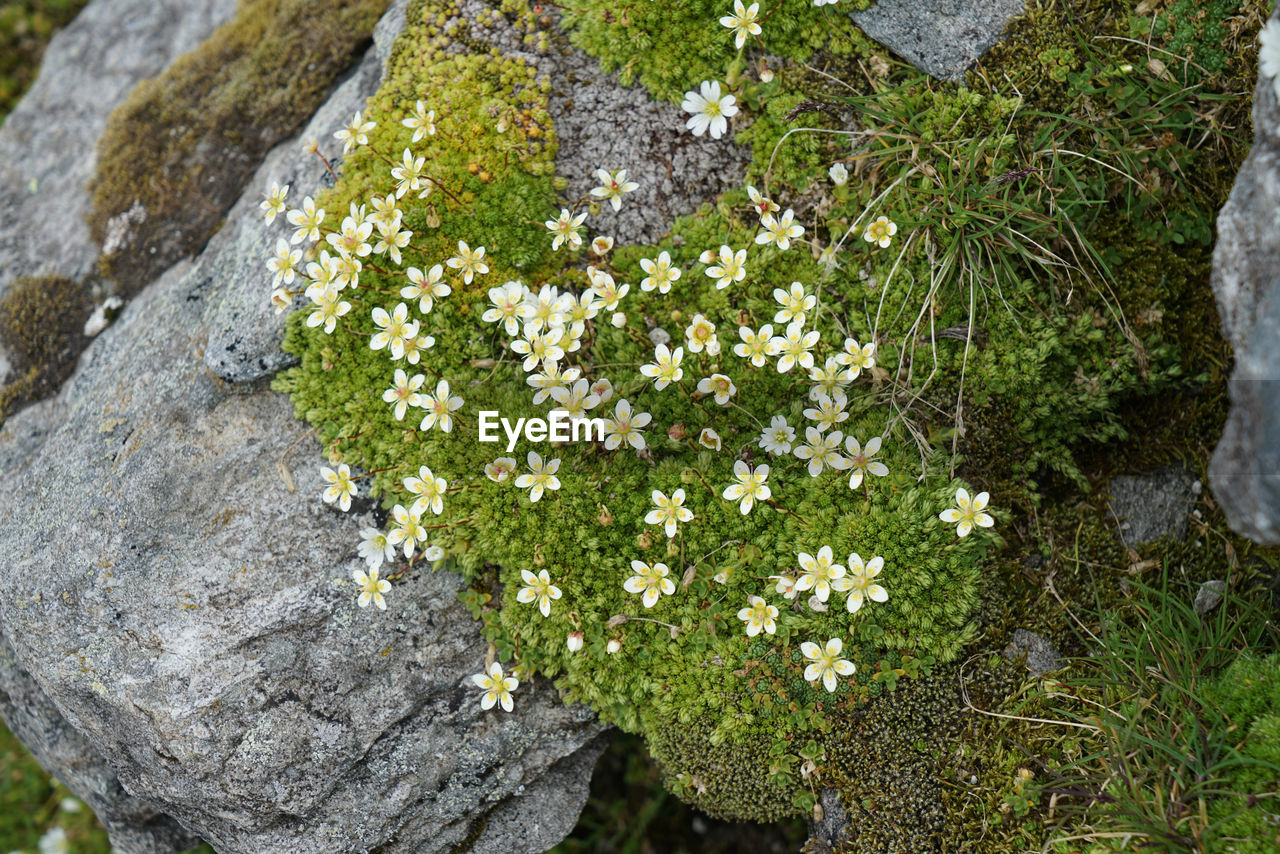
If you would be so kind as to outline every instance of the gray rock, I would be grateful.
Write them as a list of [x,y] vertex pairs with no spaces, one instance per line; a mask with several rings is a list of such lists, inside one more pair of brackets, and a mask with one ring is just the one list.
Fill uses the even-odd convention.
[[832,788],[823,788],[818,801],[821,807],[821,819],[810,822],[808,847],[813,848],[818,851],[832,851],[842,838],[849,824],[849,816],[836,790]]
[[[198,261],[180,263],[142,291],[90,345],[60,393],[11,417],[0,431],[0,466],[11,485],[0,505],[0,714],[42,761],[101,816],[117,848],[130,853],[171,851],[201,837],[221,852],[304,854],[339,851],[443,852],[474,843],[505,851],[542,851],[559,841],[578,817],[604,729],[586,708],[564,706],[550,686],[537,680],[519,686],[514,713],[482,712],[470,676],[483,668],[488,647],[457,597],[462,579],[420,567],[391,590],[386,611],[356,608],[351,572],[362,564],[354,551],[364,520],[318,502],[320,453],[286,398],[256,388],[230,386],[205,367],[206,342],[229,327],[223,309],[245,283],[235,276],[245,236],[256,224],[256,187],[248,191]],[[82,140],[50,133],[40,152],[6,151],[6,174],[80,155]],[[101,9],[113,10],[132,26],[149,12],[111,0],[95,0],[87,9],[97,40],[121,42]],[[8,230],[0,248],[0,270],[20,266],[33,249]],[[88,85],[59,67],[60,85],[77,92]],[[394,33],[401,0],[383,23],[382,36]],[[75,66],[75,55],[54,52],[50,59]],[[370,61],[338,91],[345,98]]]
[[1260,75],[1253,105],[1254,142],[1217,221],[1217,242],[1214,249],[1212,283],[1224,331],[1234,350],[1235,362],[1229,386],[1231,406],[1223,434],[1210,462],[1209,483],[1233,530],[1261,544],[1280,545],[1280,215],[1280,103],[1273,80]]
[[[6,212],[0,226],[0,294],[6,293],[10,282],[19,275],[59,274],[77,280],[89,274],[97,258],[98,248],[90,237],[86,217],[90,207],[85,185],[96,169],[95,145],[109,114],[141,80],[156,75],[180,55],[198,45],[233,14],[236,0],[95,0],[49,43],[39,75],[29,91],[0,126],[0,210]],[[8,360],[0,353],[1,380],[8,370]]]
[[1201,615],[1207,614],[1216,608],[1223,599],[1227,584],[1225,580],[1219,579],[1214,579],[1201,583],[1193,602],[1194,611]]
[[930,75],[943,80],[957,80],[996,43],[1010,19],[1022,11],[1026,0],[878,0],[871,8],[850,13],[853,19],[869,37],[882,44]]
[[1027,669],[1033,676],[1039,676],[1063,667],[1062,656],[1049,640],[1038,634],[1024,629],[1016,629],[1013,634],[1011,641],[1004,651],[1005,660],[1013,660],[1025,656]]
[[[458,6],[464,15],[448,20],[446,29],[493,45],[506,57],[518,57],[536,69],[539,80],[551,80],[550,111],[555,119],[558,143],[556,170],[568,180],[565,199],[578,199],[596,185],[595,169],[626,169],[639,188],[626,196],[619,212],[606,205],[591,221],[595,233],[609,234],[619,245],[659,239],[673,217],[689,213],[742,180],[749,151],[728,141],[692,137],[684,128],[685,115],[672,104],[650,102],[643,89],[621,87],[615,75],[602,75],[596,61],[569,44],[551,14],[550,49],[543,53],[526,45],[523,33],[481,0],[462,0]],[[279,350],[285,315],[275,315],[267,299],[272,278],[264,266],[278,233],[268,234],[259,220],[247,214],[257,206],[257,192],[277,181],[291,186],[291,199],[316,193],[323,173],[315,168],[313,156],[303,154],[295,142],[274,149],[249,185],[256,194],[246,194],[217,238],[237,243],[237,251],[214,256],[226,269],[203,265],[209,281],[231,278],[241,285],[224,291],[208,318],[211,331],[204,361],[215,374],[231,382],[250,382],[272,374],[293,362]],[[383,38],[390,24],[384,19],[375,35],[375,48],[308,126],[301,138],[318,140],[330,160],[340,160],[340,146],[331,136],[375,89],[384,70],[390,40]],[[619,117],[625,117],[625,132],[620,132]],[[476,22],[482,11],[487,24]]]
[[1116,476],[1110,482],[1110,510],[1117,520],[1121,540],[1130,547],[1152,542],[1166,536],[1180,540],[1186,533],[1188,513],[1194,501],[1194,476],[1177,465],[1134,476]]

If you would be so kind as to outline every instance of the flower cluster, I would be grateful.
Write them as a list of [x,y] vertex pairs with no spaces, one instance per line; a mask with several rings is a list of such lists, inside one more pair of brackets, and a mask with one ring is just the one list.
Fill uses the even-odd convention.
[[[714,501],[728,502],[733,518],[787,511],[793,485],[837,473],[839,486],[871,497],[873,480],[889,477],[880,435],[865,435],[859,386],[883,381],[875,342],[830,332],[838,307],[800,278],[783,287],[759,288],[752,273],[798,247],[807,234],[795,211],[746,186],[754,235],[713,241],[686,270],[668,249],[619,263],[608,234],[586,239],[588,217],[605,202],[616,212],[639,186],[624,169],[599,168],[590,192],[547,213],[544,252],[570,254],[590,249],[582,272],[527,284],[479,246],[451,235],[446,249],[428,258],[405,223],[437,189],[453,198],[413,145],[439,132],[436,115],[420,101],[402,122],[414,138],[395,158],[368,150],[377,123],[358,113],[337,135],[347,157],[375,156],[386,164],[384,188],[348,203],[340,220],[309,196],[290,208],[287,187],[272,186],[261,207],[268,225],[282,217],[293,229],[267,262],[277,311],[303,297],[309,336],[355,336],[372,364],[385,370],[373,404],[415,450],[415,461],[354,476],[346,462],[322,469],[324,501],[349,512],[361,477],[374,477],[392,517],[387,529],[364,528],[358,550],[366,569],[353,572],[359,606],[383,609],[397,573],[382,570],[399,559],[441,561],[452,530],[473,522],[452,508],[460,491],[502,491],[525,514],[562,503],[562,477],[574,477],[577,457],[562,472],[565,451],[476,459],[451,449],[465,440],[491,378],[515,377],[517,394],[532,407],[603,422],[603,439],[592,454],[627,455],[648,461],[682,447],[702,456],[684,484],[703,483]],[[842,565],[828,545],[797,555],[798,569],[775,577],[778,606],[750,591],[738,615],[747,636],[774,635],[800,592],[811,591],[810,610],[819,615],[836,592],[850,615],[887,600],[883,558],[850,553]],[[708,524],[685,487],[654,481],[645,511],[619,520],[601,504],[601,523],[640,527],[639,549],[664,534],[669,558],[681,554],[689,527]],[[534,605],[544,620],[576,620],[574,578],[558,569],[513,567],[524,584],[511,587],[516,603]],[[633,553],[617,556],[631,567],[616,582],[646,610],[667,608],[681,598],[680,569]],[[720,138],[738,107],[716,82],[706,82],[686,99],[690,130]],[[834,692],[838,678],[855,672],[836,637],[822,645],[804,643],[805,678]],[[962,489],[942,520],[957,523],[959,536],[992,524],[984,493],[971,502]],[[516,682],[495,662],[475,683],[484,690],[482,706],[511,709]],[[441,350],[456,349],[461,317],[468,318],[467,347],[488,340],[493,358],[471,360],[492,372],[481,380]],[[736,3],[733,19],[739,45],[760,31],[756,7]],[[865,230],[885,247],[897,227],[882,216]],[[645,361],[613,361],[608,347],[643,348]],[[649,318],[666,299],[675,337]],[[800,424],[789,401],[776,392],[784,388],[806,397]],[[717,305],[749,300],[769,307],[729,314]],[[577,623],[566,641],[570,652],[583,650],[585,630]],[[626,650],[619,632],[607,637],[606,654]],[[695,425],[670,417],[676,409],[694,414]],[[720,303],[699,302],[700,294],[716,296]],[[763,399],[772,411],[751,412]]]

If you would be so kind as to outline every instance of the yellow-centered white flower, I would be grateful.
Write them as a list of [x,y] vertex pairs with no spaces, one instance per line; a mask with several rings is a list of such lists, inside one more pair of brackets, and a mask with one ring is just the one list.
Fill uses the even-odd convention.
[[642,602],[645,608],[649,608],[656,604],[662,595],[671,595],[675,593],[675,585],[669,577],[669,567],[664,563],[648,563],[637,560],[631,560],[631,568],[634,574],[624,582],[624,590],[629,593],[642,595]]
[[842,650],[842,641],[838,638],[830,638],[824,647],[820,647],[814,642],[805,642],[801,644],[801,653],[811,662],[805,669],[804,676],[807,681],[814,682],[821,680],[828,693],[835,692],[837,685],[837,677],[851,675],[857,670],[853,663],[840,657]]
[[745,461],[737,460],[734,465],[735,482],[726,487],[722,494],[723,498],[730,501],[738,501],[741,515],[748,515],[756,501],[767,501],[771,496],[771,488],[766,484],[771,467],[765,463],[752,470]]

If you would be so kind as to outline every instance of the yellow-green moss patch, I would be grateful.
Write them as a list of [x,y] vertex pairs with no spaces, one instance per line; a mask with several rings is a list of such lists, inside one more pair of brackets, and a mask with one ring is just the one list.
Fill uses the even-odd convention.
[[241,0],[237,15],[199,47],[179,59],[160,76],[141,83],[124,104],[114,110],[98,146],[98,170],[89,187],[92,195],[91,234],[103,245],[103,271],[128,293],[146,284],[177,259],[198,250],[219,225],[226,210],[238,198],[247,179],[270,147],[295,134],[320,104],[335,80],[365,45],[387,0]]

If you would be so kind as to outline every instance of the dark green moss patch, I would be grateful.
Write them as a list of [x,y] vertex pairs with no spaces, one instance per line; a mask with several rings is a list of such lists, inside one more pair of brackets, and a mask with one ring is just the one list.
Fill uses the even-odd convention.
[[9,380],[0,393],[0,422],[22,406],[51,395],[71,373],[81,352],[89,341],[83,334],[84,323],[94,308],[93,297],[82,283],[60,276],[21,277],[14,281],[0,304],[0,340],[12,362]]
[[242,0],[235,19],[219,28],[203,45],[179,59],[159,77],[143,82],[111,116],[98,146],[98,171],[89,188],[92,194],[91,234],[103,245],[103,272],[130,294],[179,258],[197,251],[219,226],[223,216],[269,148],[295,134],[318,107],[336,79],[367,43],[386,0]]

